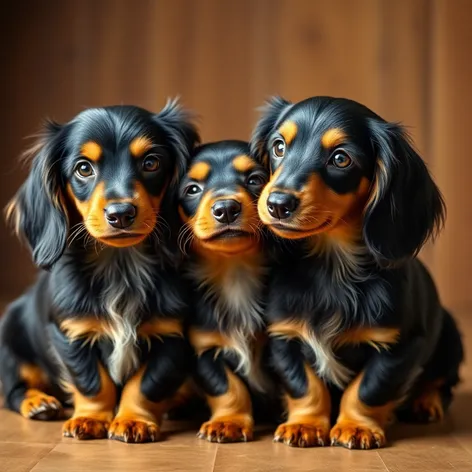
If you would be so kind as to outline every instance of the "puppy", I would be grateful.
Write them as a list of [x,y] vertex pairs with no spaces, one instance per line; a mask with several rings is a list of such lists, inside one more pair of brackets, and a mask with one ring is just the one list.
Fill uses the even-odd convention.
[[211,419],[202,425],[198,437],[213,442],[251,441],[253,435],[253,419],[250,389],[263,392],[267,381],[261,369],[263,345],[259,338],[263,331],[263,297],[266,259],[261,238],[260,223],[257,213],[257,199],[268,177],[265,168],[251,156],[248,143],[239,141],[223,141],[204,145],[196,149],[181,185],[179,210],[185,224],[181,237],[181,245],[190,249],[187,271],[195,293],[190,320],[189,339],[198,356],[196,363],[196,381],[205,394],[211,413]]
[[[328,444],[367,449],[384,446],[385,428],[393,413],[401,407],[402,415],[410,419],[431,421],[440,420],[451,400],[451,390],[458,382],[458,370],[463,356],[461,339],[451,315],[441,306],[435,286],[426,269],[415,257],[422,246],[443,224],[445,208],[441,195],[402,127],[385,121],[361,104],[346,99],[314,97],[295,104],[276,97],[267,106],[253,136],[252,151],[261,158],[265,157],[270,163],[271,177],[258,202],[259,217],[278,237],[288,241],[273,272],[266,310],[271,338],[270,348],[273,365],[286,392],[288,419],[276,430],[275,440],[293,446],[308,447]],[[331,391],[342,391],[339,416],[330,431]]]
[[176,266],[178,260],[172,247],[172,231],[177,215],[176,191],[189,153],[199,137],[187,113],[171,101],[158,115],[133,106],[117,106],[85,110],[67,124],[48,123],[43,135],[31,152],[32,168],[29,176],[7,208],[7,217],[30,246],[35,264],[44,269],[34,286],[10,305],[2,320],[0,331],[0,378],[7,407],[30,419],[50,420],[59,417],[66,394],[72,396],[74,414],[63,426],[63,436],[83,439],[108,437],[127,442],[155,441],[158,437],[161,418],[185,377],[190,353],[182,334],[183,319],[186,312],[185,296]]

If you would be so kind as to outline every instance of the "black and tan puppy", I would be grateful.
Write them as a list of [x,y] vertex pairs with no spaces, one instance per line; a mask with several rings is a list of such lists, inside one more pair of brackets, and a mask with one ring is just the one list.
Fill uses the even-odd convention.
[[[258,208],[261,219],[278,237],[291,241],[273,272],[267,307],[273,364],[286,391],[288,418],[276,431],[275,440],[294,446],[313,446],[330,444],[367,449],[385,445],[385,426],[399,407],[403,416],[412,419],[432,421],[440,419],[451,400],[451,389],[458,383],[458,368],[463,356],[461,340],[454,321],[440,303],[434,283],[425,268],[415,257],[425,241],[439,230],[444,218],[444,203],[422,160],[414,150],[403,127],[385,121],[364,106],[346,99],[314,97],[295,104],[276,97],[269,103],[254,133],[253,150],[270,160],[271,177],[259,200]],[[331,396],[339,388],[343,393],[337,422],[330,431]]]
[[75,413],[63,426],[63,435],[83,439],[108,437],[128,442],[154,441],[158,438],[161,418],[185,377],[190,354],[181,331],[186,308],[170,232],[177,213],[176,191],[189,153],[199,137],[188,116],[172,101],[158,115],[132,106],[118,106],[85,110],[65,125],[48,124],[43,136],[31,153],[32,167],[29,176],[7,209],[8,217],[31,248],[34,262],[44,270],[35,285],[9,307],[1,322],[0,374],[6,406],[27,418],[48,420],[58,416],[62,410],[61,400],[71,393]]
[[196,294],[191,313],[189,338],[198,356],[196,371],[197,383],[205,393],[212,415],[210,420],[202,425],[198,437],[214,442],[248,441],[253,437],[253,420],[250,389],[263,390],[266,385],[264,375],[261,370],[261,344],[258,339],[263,330],[263,298],[266,261],[262,245],[260,222],[257,213],[257,199],[268,177],[266,170],[250,155],[248,143],[239,141],[224,141],[204,145],[196,149],[187,173],[182,182],[179,208],[185,224],[181,243],[189,248],[190,254],[187,270]]

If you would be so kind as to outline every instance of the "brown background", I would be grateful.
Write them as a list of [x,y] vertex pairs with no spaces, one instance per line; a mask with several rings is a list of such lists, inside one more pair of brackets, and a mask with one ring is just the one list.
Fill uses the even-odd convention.
[[[167,96],[181,95],[185,104],[202,115],[201,129],[204,140],[228,138],[247,138],[257,117],[255,110],[270,94],[278,93],[293,101],[313,95],[345,96],[363,102],[388,120],[400,120],[407,124],[446,198],[449,212],[446,230],[433,248],[428,247],[423,255],[437,278],[444,301],[453,308],[472,308],[472,290],[469,274],[472,252],[469,236],[472,226],[472,207],[468,192],[472,185],[469,154],[471,137],[469,114],[472,109],[472,27],[472,0],[76,0],[21,1],[2,2],[1,11],[1,127],[0,204],[4,205],[26,175],[16,164],[16,157],[27,144],[23,138],[36,132],[43,116],[65,122],[84,107],[131,102],[157,111]],[[12,298],[35,276],[28,254],[9,233],[2,222],[0,237],[0,297]]]

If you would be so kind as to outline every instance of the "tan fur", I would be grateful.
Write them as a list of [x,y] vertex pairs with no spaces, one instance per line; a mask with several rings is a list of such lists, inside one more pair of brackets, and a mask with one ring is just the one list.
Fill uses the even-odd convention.
[[234,158],[232,162],[234,169],[239,172],[244,173],[245,173],[251,170],[257,165],[252,158],[246,155],[239,155]]
[[331,149],[336,147],[342,144],[347,140],[347,136],[343,130],[339,128],[331,128],[324,133],[321,139],[322,146],[326,149]]
[[312,446],[321,446],[328,443],[328,439],[330,423],[331,400],[329,392],[323,381],[315,374],[310,366],[305,365],[305,371],[308,383],[306,394],[300,398],[293,398],[288,395],[285,395],[288,413],[287,421],[279,426],[274,435],[274,440],[285,443],[289,445],[305,447]]
[[142,157],[146,152],[153,148],[153,143],[151,139],[145,136],[141,136],[134,138],[131,142],[129,146],[130,152],[133,157],[138,158]]
[[111,438],[118,439],[128,442],[139,442],[154,441],[158,439],[160,432],[160,426],[163,414],[171,407],[171,401],[167,400],[160,402],[153,402],[147,399],[141,392],[141,385],[146,366],[142,366],[139,370],[126,384],[123,390],[118,411],[109,430],[109,435]]
[[251,401],[249,393],[243,382],[229,369],[225,369],[226,374],[228,381],[228,388],[225,394],[217,396],[207,396],[207,401],[210,407],[212,415],[210,420],[202,425],[198,436],[204,439],[222,442],[247,441],[252,439],[253,433],[253,423]]
[[207,162],[205,162],[201,161],[203,162],[198,162],[193,165],[192,166],[189,170],[188,173],[188,178],[199,181],[204,181],[208,176],[211,170],[211,165]]
[[369,449],[384,446],[386,442],[385,433],[385,429],[392,417],[396,402],[390,402],[384,405],[376,407],[371,407],[364,404],[359,397],[359,388],[365,373],[361,373],[358,377],[356,377],[344,392],[341,402],[340,413],[336,424],[331,430],[330,435],[332,444],[338,444],[351,449]]
[[378,351],[384,349],[389,349],[391,345],[398,342],[400,335],[400,330],[396,328],[368,327],[359,327],[341,333],[334,341],[333,345],[337,348],[346,345],[358,345],[363,343],[368,344]]
[[285,121],[281,126],[279,129],[279,133],[281,134],[284,139],[286,144],[288,145],[293,141],[296,136],[298,131],[298,127],[296,123],[293,121]]
[[102,150],[101,146],[97,143],[93,141],[91,141],[84,143],[81,147],[81,155],[94,162],[96,162],[101,158],[102,154]]
[[81,439],[92,438],[102,438],[106,437],[108,428],[113,417],[117,398],[115,385],[107,372],[100,363],[98,366],[100,378],[100,390],[95,396],[84,396],[73,384],[69,384],[65,387],[73,395],[74,412],[72,416],[63,426],[63,435],[70,437],[77,437]]

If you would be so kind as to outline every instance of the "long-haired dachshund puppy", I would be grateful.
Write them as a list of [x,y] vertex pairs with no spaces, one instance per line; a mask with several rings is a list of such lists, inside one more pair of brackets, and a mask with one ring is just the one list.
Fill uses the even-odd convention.
[[251,156],[248,143],[239,141],[223,141],[204,145],[196,149],[181,185],[179,210],[185,223],[181,243],[189,247],[188,273],[194,289],[195,297],[190,316],[189,339],[197,354],[196,379],[204,393],[211,411],[211,419],[202,425],[198,437],[214,442],[251,441],[253,434],[253,420],[250,387],[260,391],[268,384],[262,369],[262,346],[257,337],[263,332],[263,298],[266,261],[261,243],[260,222],[257,212],[257,199],[269,176],[264,167]]
[[188,156],[198,137],[189,117],[175,102],[170,102],[158,115],[133,106],[117,106],[85,110],[65,125],[50,123],[32,153],[32,170],[6,211],[16,230],[29,243],[35,264],[44,269],[35,285],[10,305],[2,320],[0,336],[0,374],[6,406],[27,418],[49,420],[60,415],[64,393],[72,395],[74,414],[63,426],[63,435],[83,439],[108,437],[128,442],[154,441],[158,438],[161,417],[186,376],[189,352],[181,331],[186,305],[177,269],[170,231],[177,216],[177,188]]
[[[414,150],[403,128],[397,124],[387,122],[362,105],[346,99],[314,97],[295,104],[276,98],[269,102],[253,136],[252,151],[270,160],[271,177],[259,200],[258,209],[262,221],[285,242],[278,268],[273,270],[267,309],[272,361],[286,392],[288,418],[276,431],[275,440],[293,446],[307,447],[327,444],[329,436],[332,445],[366,449],[383,446],[385,442],[385,428],[392,414],[401,407],[403,415],[412,419],[433,421],[441,418],[451,399],[451,388],[458,383],[458,368],[463,356],[461,339],[453,319],[441,305],[433,281],[425,268],[415,257],[425,241],[440,229],[444,218],[444,202],[422,159]],[[329,389],[343,391],[337,423],[330,429],[331,398]]]

